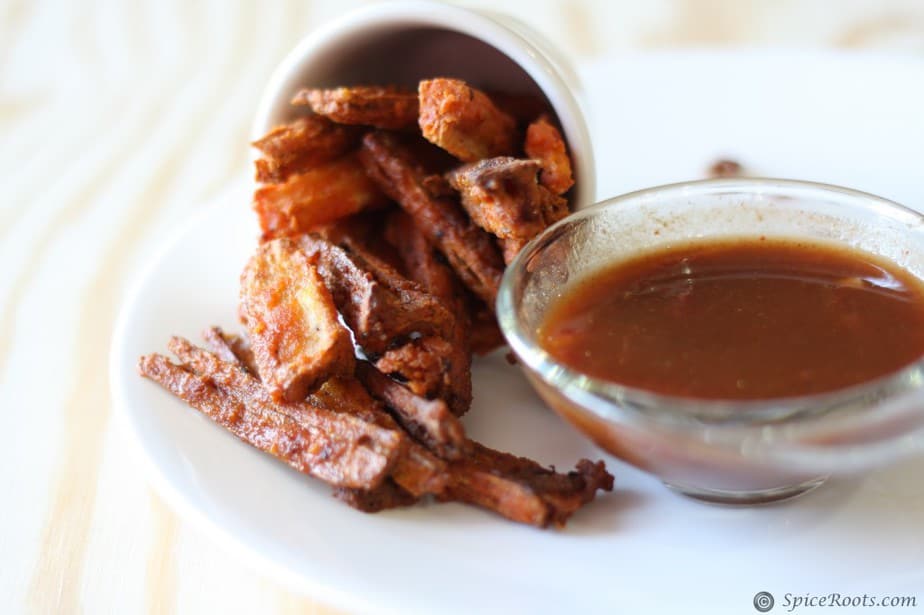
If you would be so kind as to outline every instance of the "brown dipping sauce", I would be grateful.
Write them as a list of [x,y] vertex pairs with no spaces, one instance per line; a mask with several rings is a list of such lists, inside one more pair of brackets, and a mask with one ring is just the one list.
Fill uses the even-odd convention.
[[829,391],[879,377],[913,362],[924,354],[924,286],[916,277],[879,257],[845,248],[757,238],[683,245],[651,253],[611,266],[576,285],[553,303],[539,331],[539,344],[560,362],[593,377],[669,395],[719,399],[752,399],[796,396]]

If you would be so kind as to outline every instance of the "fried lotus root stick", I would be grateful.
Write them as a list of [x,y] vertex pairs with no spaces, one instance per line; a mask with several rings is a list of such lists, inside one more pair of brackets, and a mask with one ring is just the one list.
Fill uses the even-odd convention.
[[576,466],[576,470],[564,475],[528,459],[494,450],[472,441],[472,452],[462,460],[450,463],[450,483],[439,499],[465,502],[492,510],[511,520],[543,528],[553,524],[561,528],[574,512],[593,499],[598,489],[612,491],[614,477],[608,473],[602,461],[594,463],[582,458]]
[[398,202],[402,209],[409,214],[417,226],[443,255],[464,284],[489,305],[494,305],[503,270],[502,260],[491,237],[472,223],[453,199],[433,197],[422,183],[425,176],[417,166],[410,152],[392,135],[377,131],[365,135],[360,152],[360,158],[370,176],[389,197]]
[[353,345],[349,330],[340,323],[334,301],[312,262],[293,240],[282,238],[262,244],[246,266],[241,277],[240,316],[249,334],[253,348],[254,359],[261,379],[275,400],[300,401],[331,376],[352,374],[355,362]]
[[420,498],[414,496],[395,483],[393,479],[389,478],[379,486],[370,490],[339,488],[334,491],[334,497],[359,511],[367,513],[374,513],[389,509],[411,506],[417,503]]
[[393,86],[355,86],[330,89],[302,89],[291,100],[292,105],[308,105],[314,113],[324,116],[340,124],[365,125],[392,130],[401,130],[415,127],[418,117],[418,98],[414,92]]
[[446,175],[450,184],[461,193],[462,204],[475,224],[501,239],[505,261],[508,265],[524,245],[550,225],[568,214],[567,202],[540,185],[537,180],[540,163],[534,160],[523,160],[507,157],[497,157],[462,166]]
[[471,309],[471,327],[469,337],[471,351],[480,356],[485,355],[507,344],[500,329],[494,312],[485,305],[480,303]]
[[339,158],[354,148],[358,143],[361,131],[354,127],[336,124],[321,116],[313,115],[299,118],[287,124],[277,126],[264,136],[251,144],[263,153],[263,157],[255,161],[256,180],[263,183],[282,183],[292,174],[305,172],[312,168]]
[[427,140],[447,151],[465,163],[496,156],[514,154],[516,146],[516,122],[511,116],[497,108],[486,94],[457,79],[438,78],[419,82],[418,93],[420,104],[419,125],[423,135]]
[[[311,402],[334,411],[351,415],[373,424],[390,429],[401,430],[395,420],[369,393],[356,378],[332,378],[309,398]],[[445,488],[449,479],[446,463],[428,451],[425,447],[413,440],[409,440],[405,449],[399,456],[391,473],[392,480],[403,489],[415,497],[431,494],[441,493]]]
[[381,206],[387,203],[385,196],[369,178],[353,153],[340,158],[292,175],[284,183],[264,185],[255,192],[253,206],[258,216],[264,240],[280,237],[298,235],[364,210]]
[[356,337],[357,343],[370,355],[380,355],[393,345],[414,334],[448,336],[455,325],[454,317],[437,299],[403,276],[390,266],[358,248],[336,245],[318,236],[306,235],[300,239],[300,247],[317,262],[318,270],[333,298],[335,305]]
[[389,349],[374,362],[378,370],[401,381],[415,395],[431,399],[443,399],[457,417],[468,411],[472,401],[471,372],[471,357],[468,347],[468,343],[458,340],[452,342],[436,336],[424,336],[407,342],[400,346]]
[[413,340],[400,347],[389,349],[375,364],[379,370],[400,380],[415,394],[422,397],[444,399],[455,415],[460,416],[470,408],[472,396],[471,375],[471,355],[469,346],[470,328],[466,291],[452,271],[405,212],[397,210],[390,214],[386,224],[385,237],[396,249],[405,274],[441,300],[456,316],[456,324],[451,341],[431,336]]
[[567,153],[564,140],[558,129],[543,115],[527,127],[524,149],[527,156],[540,162],[542,169],[540,173],[540,183],[554,194],[559,195],[563,194],[574,184],[571,161]]
[[[380,485],[391,471],[406,441],[399,432],[386,429],[321,409],[313,408],[296,419],[261,401],[249,385],[241,388],[217,383],[208,375],[193,373],[190,369],[173,364],[165,356],[154,354],[140,358],[139,371],[249,444],[280,459],[297,470],[339,487],[372,489]],[[236,366],[228,366],[243,378],[253,379]]]
[[374,366],[366,362],[358,361],[356,375],[372,396],[381,401],[392,410],[393,415],[400,425],[412,436],[441,458],[446,459],[457,459],[462,457],[468,447],[463,426],[442,399],[429,400],[414,394],[402,385],[382,373]]
[[250,376],[259,377],[252,350],[247,340],[238,335],[227,333],[217,326],[212,326],[203,331],[202,336],[211,352],[224,362],[238,365],[246,370]]
[[[390,475],[396,484],[415,497],[443,491],[449,479],[445,463],[430,453],[415,441],[405,438],[398,424],[354,377],[332,377],[304,403],[275,403],[258,379],[247,374],[238,363],[224,362],[214,355],[194,346],[182,338],[174,337],[169,344],[170,350],[195,371],[204,375],[249,403],[281,413],[304,425],[314,426],[320,418],[329,421],[331,425],[319,424],[317,429],[338,430],[338,421],[350,424],[357,421],[373,430],[382,430],[399,438],[400,445],[393,459]],[[380,485],[358,485],[350,488],[375,489]]]

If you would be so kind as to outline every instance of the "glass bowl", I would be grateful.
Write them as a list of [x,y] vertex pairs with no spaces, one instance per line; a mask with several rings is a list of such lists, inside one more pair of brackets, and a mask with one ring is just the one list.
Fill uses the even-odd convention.
[[878,379],[828,393],[801,397],[741,401],[696,399],[668,396],[590,377],[556,361],[538,345],[537,331],[550,305],[572,286],[608,265],[644,252],[694,240],[751,237],[785,238],[848,246],[887,258],[919,278],[924,278],[924,217],[900,205],[872,195],[830,185],[775,179],[727,179],[691,182],[643,190],[605,201],[572,215],[545,231],[524,248],[507,270],[499,293],[497,309],[501,329],[538,392],[560,415],[610,453],[659,477],[666,485],[688,496],[724,503],[758,503],[792,497],[820,485],[830,474],[855,472],[886,463],[924,448],[924,358]]

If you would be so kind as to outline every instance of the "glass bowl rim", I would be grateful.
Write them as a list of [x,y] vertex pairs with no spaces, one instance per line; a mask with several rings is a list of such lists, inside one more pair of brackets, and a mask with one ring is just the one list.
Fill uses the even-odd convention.
[[608,198],[573,213],[546,229],[527,244],[507,267],[499,289],[496,306],[498,320],[502,333],[520,361],[560,394],[607,420],[624,418],[628,409],[635,420],[653,420],[675,426],[693,424],[735,428],[824,421],[832,417],[828,410],[834,407],[848,409],[838,413],[838,419],[865,414],[868,409],[864,402],[904,388],[909,377],[924,370],[924,356],[898,369],[877,378],[832,391],[800,396],[744,400],[699,398],[668,395],[592,377],[555,360],[530,337],[517,317],[514,301],[514,290],[529,261],[558,238],[564,229],[575,222],[598,215],[612,207],[625,207],[648,202],[653,196],[668,199],[686,196],[734,193],[745,193],[784,196],[828,196],[852,201],[865,209],[900,222],[912,228],[924,229],[924,214],[891,200],[869,193],[832,184],[790,179],[750,177],[694,180],[651,187]]

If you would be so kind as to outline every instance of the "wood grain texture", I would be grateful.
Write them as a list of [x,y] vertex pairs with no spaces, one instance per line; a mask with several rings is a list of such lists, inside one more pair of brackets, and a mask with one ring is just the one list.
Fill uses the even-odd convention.
[[[325,20],[364,3],[357,0],[296,0],[121,3],[117,1],[0,0],[0,161],[6,198],[0,204],[0,258],[6,267],[0,279],[0,407],[14,410],[18,440],[0,449],[0,490],[16,495],[0,537],[0,602],[9,613],[188,613],[216,610],[224,613],[333,614],[335,610],[294,593],[230,557],[178,517],[145,487],[140,465],[111,419],[107,360],[112,326],[128,282],[169,229],[195,213],[195,205],[237,179],[249,176],[248,131],[262,88],[274,67],[300,37]],[[470,6],[508,12],[533,26],[574,57],[585,58],[625,49],[681,46],[780,45],[886,49],[924,53],[924,5],[918,0],[855,1],[669,0],[658,3],[612,0],[478,2]],[[55,365],[51,379],[41,369]]]

